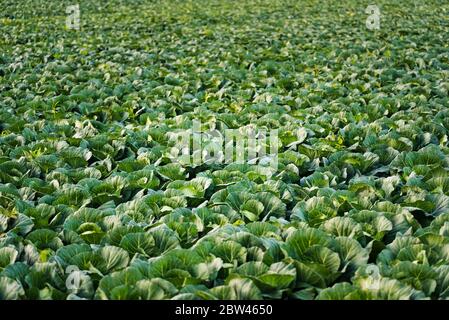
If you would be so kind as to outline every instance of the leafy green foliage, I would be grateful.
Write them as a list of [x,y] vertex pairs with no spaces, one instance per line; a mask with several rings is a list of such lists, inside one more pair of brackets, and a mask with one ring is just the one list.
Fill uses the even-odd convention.
[[[0,299],[449,299],[449,78],[447,4],[438,0],[418,4],[407,1],[375,1],[382,11],[381,30],[373,31],[365,28],[365,1],[320,1],[272,0],[224,1],[216,0],[104,1],[80,0],[81,26],[79,31],[65,29],[65,8],[69,1],[0,1]],[[262,163],[190,163],[179,153],[173,161],[173,135],[191,128],[194,120],[202,121],[201,133],[214,129],[222,134],[228,129],[252,128],[279,131],[278,169],[270,168]]]

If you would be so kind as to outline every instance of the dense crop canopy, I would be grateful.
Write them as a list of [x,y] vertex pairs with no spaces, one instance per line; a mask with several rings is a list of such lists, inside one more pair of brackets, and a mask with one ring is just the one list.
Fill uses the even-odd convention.
[[[375,1],[382,11],[380,30],[366,28],[366,1],[257,0],[109,1],[80,0],[80,30],[65,28],[66,8],[72,2],[35,0],[18,1],[0,0],[0,299],[449,299],[449,56],[449,7],[445,1]],[[252,129],[278,132],[277,167],[269,166],[267,162],[215,163],[200,152],[197,164],[184,156],[174,141],[178,134],[195,126],[195,121],[201,121],[200,134],[211,150],[220,145],[220,135],[212,135],[211,129],[221,134],[233,128],[246,137]]]

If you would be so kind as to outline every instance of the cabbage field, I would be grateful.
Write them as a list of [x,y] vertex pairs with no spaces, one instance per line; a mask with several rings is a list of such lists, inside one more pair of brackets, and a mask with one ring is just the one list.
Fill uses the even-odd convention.
[[[449,299],[449,2],[441,0],[418,1],[354,0],[331,1],[297,0],[70,0],[0,0],[0,299],[119,299],[236,300],[251,299],[350,300]],[[252,133],[257,135],[257,156],[250,158]],[[235,134],[230,143],[221,144],[227,132]],[[239,142],[246,158],[237,160]],[[226,162],[221,147],[231,152]]]

